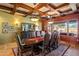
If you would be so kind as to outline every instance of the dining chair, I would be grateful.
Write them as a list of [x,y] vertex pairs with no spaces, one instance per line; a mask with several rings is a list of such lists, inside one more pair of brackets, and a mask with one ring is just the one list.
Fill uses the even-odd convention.
[[32,37],[36,37],[36,32],[34,30],[32,33]]
[[30,38],[30,31],[23,31],[22,34],[22,39],[25,39],[28,38],[26,39]]
[[45,31],[41,31],[41,37],[43,37],[44,39]]
[[41,31],[36,31],[36,37],[41,37]]
[[49,42],[50,38],[50,34],[49,33],[45,33],[44,38],[44,42],[43,40],[42,45],[37,46],[40,48],[38,49],[41,49],[43,55],[45,55],[45,51],[49,52],[50,51]]
[[[19,34],[16,34],[16,38],[18,49],[18,51],[17,55],[23,55],[23,54],[28,52],[29,51],[33,52],[32,51],[32,46],[28,46],[24,44],[23,45],[20,37]],[[30,54],[31,55],[32,55],[32,53]],[[28,54],[28,55],[29,55],[29,54]]]
[[50,42],[50,50],[53,50],[57,48],[58,46],[58,42],[59,36],[57,31],[56,30],[52,32]]

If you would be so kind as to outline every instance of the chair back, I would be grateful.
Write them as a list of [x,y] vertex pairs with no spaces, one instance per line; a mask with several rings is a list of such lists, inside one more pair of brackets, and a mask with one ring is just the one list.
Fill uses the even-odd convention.
[[54,31],[51,36],[51,40],[54,41],[58,40],[58,32],[56,31]]
[[50,42],[50,46],[54,47],[53,46],[55,47],[56,46],[58,45],[58,36],[59,36],[57,31],[54,31],[51,36]]
[[49,33],[45,33],[44,40],[44,45],[48,45],[49,43],[50,38],[50,34]]
[[41,37],[41,31],[36,31],[36,37]]
[[44,39],[45,33],[44,31],[43,31],[41,31],[41,37],[43,37]]
[[35,31],[32,31],[32,37],[36,37]]
[[22,49],[22,45],[20,44],[22,44],[20,36],[17,34],[16,33],[16,38],[17,44],[20,49]]
[[31,38],[32,34],[31,31],[23,31],[22,35],[22,39],[26,39]]

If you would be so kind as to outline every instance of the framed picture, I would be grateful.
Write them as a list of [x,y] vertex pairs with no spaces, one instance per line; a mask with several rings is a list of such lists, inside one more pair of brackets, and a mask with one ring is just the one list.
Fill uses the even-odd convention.
[[8,22],[3,22],[2,25],[2,33],[8,33],[9,26]]
[[9,28],[9,32],[15,32],[15,30],[14,26],[10,26]]

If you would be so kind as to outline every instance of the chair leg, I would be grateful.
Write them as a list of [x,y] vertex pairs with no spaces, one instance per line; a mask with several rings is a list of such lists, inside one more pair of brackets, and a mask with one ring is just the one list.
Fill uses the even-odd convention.
[[46,51],[45,49],[43,53],[45,54],[43,54],[44,56],[50,52],[47,48]]
[[18,48],[17,56],[22,56],[22,53],[20,49]]
[[29,56],[34,56],[34,53],[32,49],[31,51],[31,55]]
[[18,51],[17,56],[22,56],[22,55],[21,51]]
[[42,49],[42,52],[41,52],[44,57],[45,55],[45,49]]
[[17,52],[17,56],[19,56],[19,52]]
[[19,52],[20,52],[18,47],[17,52],[17,56],[19,56]]

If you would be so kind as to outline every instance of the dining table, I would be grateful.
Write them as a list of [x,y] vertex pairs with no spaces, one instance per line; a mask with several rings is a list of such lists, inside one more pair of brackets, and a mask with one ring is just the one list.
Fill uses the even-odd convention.
[[31,45],[36,44],[45,40],[44,39],[43,37],[32,37],[34,38],[25,39],[24,41],[25,45]]

